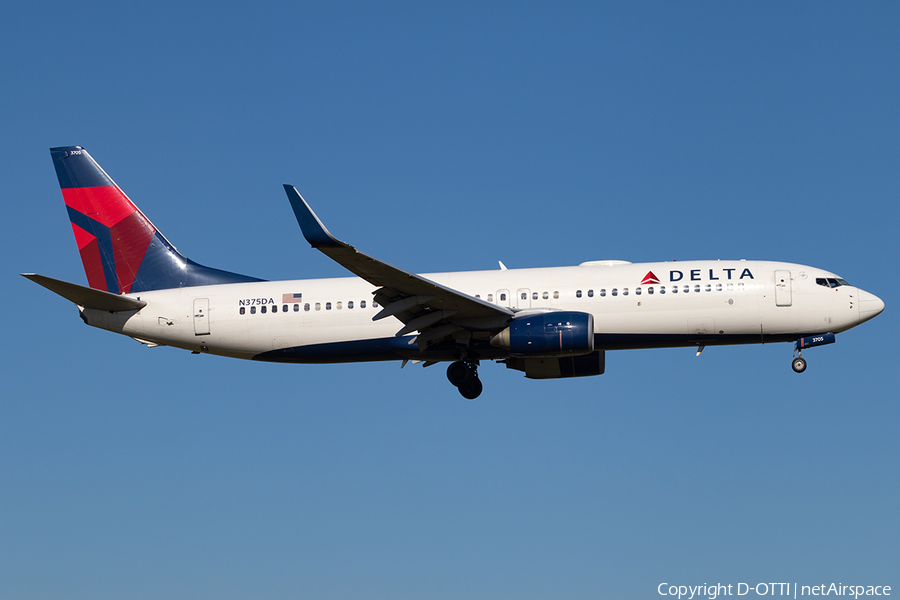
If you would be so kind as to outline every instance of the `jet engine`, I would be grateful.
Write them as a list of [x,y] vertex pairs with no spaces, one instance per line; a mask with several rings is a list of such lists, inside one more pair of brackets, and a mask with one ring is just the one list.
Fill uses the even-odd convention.
[[559,311],[529,314],[517,317],[510,323],[508,327],[491,338],[491,345],[509,350],[513,356],[536,357],[552,357],[585,355],[594,352],[594,335],[593,316],[587,313]]

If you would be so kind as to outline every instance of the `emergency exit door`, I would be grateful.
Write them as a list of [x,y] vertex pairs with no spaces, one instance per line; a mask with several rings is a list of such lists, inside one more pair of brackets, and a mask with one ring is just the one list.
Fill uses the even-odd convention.
[[195,335],[206,335],[210,334],[209,321],[209,298],[196,298],[193,302],[193,319]]
[[791,306],[792,302],[791,281],[791,276],[790,271],[784,270],[775,271],[775,300],[776,306]]
[[516,307],[520,309],[531,308],[531,299],[530,295],[531,293],[529,289],[522,288],[517,290],[516,301]]

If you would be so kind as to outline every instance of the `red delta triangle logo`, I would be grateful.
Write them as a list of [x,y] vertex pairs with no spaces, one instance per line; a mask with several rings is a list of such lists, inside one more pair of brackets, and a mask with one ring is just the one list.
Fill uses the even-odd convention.
[[642,280],[641,285],[652,284],[659,284],[660,282],[656,275],[652,271],[648,271],[648,272]]

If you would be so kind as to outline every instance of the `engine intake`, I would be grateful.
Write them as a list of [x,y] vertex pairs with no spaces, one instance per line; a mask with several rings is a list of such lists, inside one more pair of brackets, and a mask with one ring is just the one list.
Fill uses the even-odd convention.
[[491,345],[509,350],[512,355],[525,356],[575,356],[593,353],[594,347],[594,335],[593,316],[587,313],[577,312],[564,312],[560,311],[534,314],[518,317],[511,322],[509,326],[491,339]]

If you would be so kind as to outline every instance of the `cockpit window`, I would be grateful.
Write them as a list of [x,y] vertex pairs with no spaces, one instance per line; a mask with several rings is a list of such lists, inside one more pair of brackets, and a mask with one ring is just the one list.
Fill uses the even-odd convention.
[[826,287],[832,288],[836,288],[842,286],[849,286],[850,284],[845,280],[841,278],[816,278],[816,284]]

